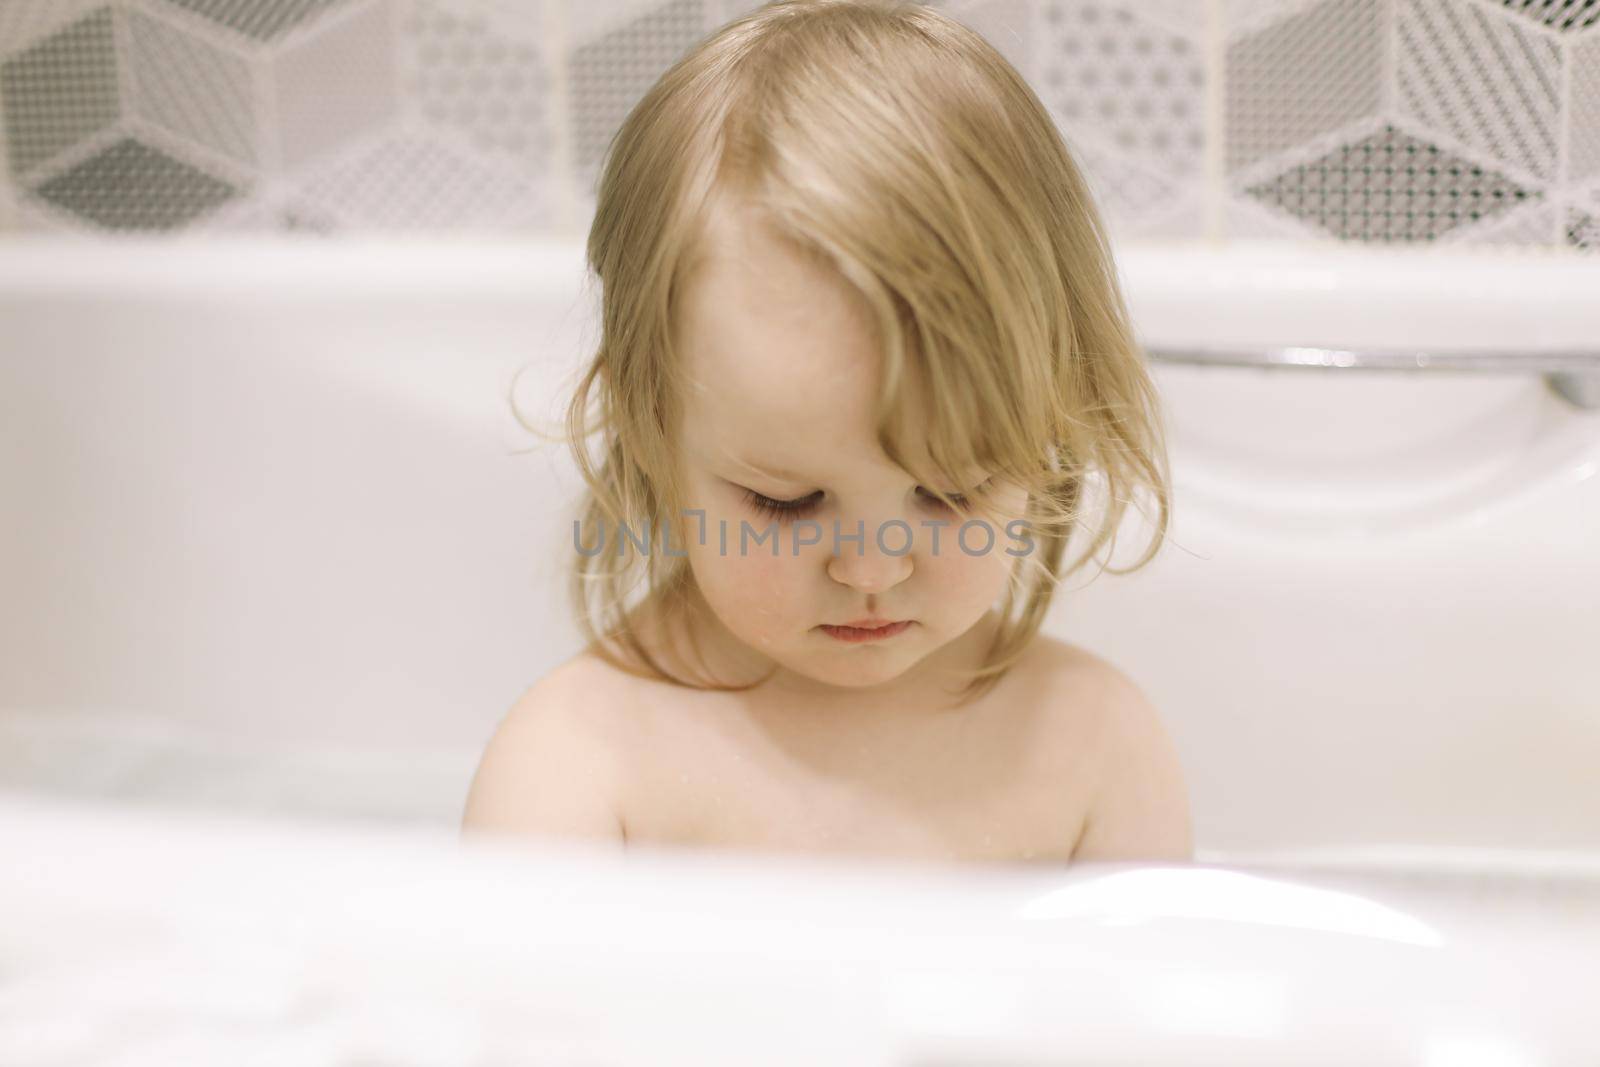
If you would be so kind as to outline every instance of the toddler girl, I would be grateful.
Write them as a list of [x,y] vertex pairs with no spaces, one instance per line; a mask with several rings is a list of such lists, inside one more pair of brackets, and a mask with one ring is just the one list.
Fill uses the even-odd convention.
[[[1036,94],[983,38],[948,15],[904,0],[776,0],[723,26],[668,70],[628,115],[608,151],[587,251],[603,290],[600,344],[571,401],[567,430],[587,491],[573,537],[574,605],[589,646],[534,685],[499,723],[471,785],[462,828],[635,842],[957,861],[1188,860],[1193,844],[1183,775],[1162,722],[1136,685],[1101,657],[1038,632],[1057,584],[1113,539],[1132,492],[1154,493],[1158,535],[1133,570],[1153,559],[1167,528],[1169,489],[1157,397],[1131,333],[1103,227],[1080,172]],[[1086,525],[1085,490],[1096,487],[1107,503],[1096,527]],[[1091,536],[1075,564],[1062,562],[1079,526]]]

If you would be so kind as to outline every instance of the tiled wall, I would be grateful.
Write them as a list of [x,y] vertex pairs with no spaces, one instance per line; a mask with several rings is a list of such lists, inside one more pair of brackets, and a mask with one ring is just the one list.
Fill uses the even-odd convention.
[[[407,230],[580,234],[586,227],[597,164],[612,132],[636,97],[682,50],[749,4],[720,0],[0,0],[0,230],[193,233],[268,229],[344,233]],[[937,0],[995,42],[1029,78],[1085,164],[1117,236],[1505,244],[1584,253],[1600,246],[1600,0]]]

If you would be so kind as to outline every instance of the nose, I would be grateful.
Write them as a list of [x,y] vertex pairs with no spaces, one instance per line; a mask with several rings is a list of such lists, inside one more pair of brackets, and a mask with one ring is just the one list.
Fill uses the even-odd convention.
[[[837,553],[830,555],[826,571],[833,580],[871,595],[891,588],[905,580],[913,572],[912,551],[906,551],[899,555],[890,554],[879,547],[870,525],[859,547],[853,540],[839,543]],[[885,542],[890,548],[898,550],[904,540],[892,528],[886,536]]]

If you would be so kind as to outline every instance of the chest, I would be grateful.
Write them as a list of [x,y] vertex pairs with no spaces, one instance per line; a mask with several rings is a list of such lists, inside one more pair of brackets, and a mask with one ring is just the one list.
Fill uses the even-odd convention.
[[652,709],[622,807],[629,841],[763,851],[841,854],[934,861],[1068,861],[1084,827],[1094,776],[1094,757],[1088,735],[1062,729],[1059,714],[992,703],[898,722],[852,722],[845,717],[754,713],[733,701],[670,702]]

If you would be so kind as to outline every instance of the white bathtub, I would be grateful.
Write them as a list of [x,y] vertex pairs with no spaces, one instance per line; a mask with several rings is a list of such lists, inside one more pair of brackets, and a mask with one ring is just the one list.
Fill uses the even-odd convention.
[[[1120,663],[1164,711],[1189,775],[1201,867],[1128,884],[1113,867],[986,877],[821,864],[811,880],[729,858],[637,855],[623,878],[605,857],[528,846],[491,861],[453,843],[470,773],[495,722],[524,687],[577,648],[560,583],[571,531],[560,522],[577,484],[558,446],[533,451],[506,398],[553,426],[593,328],[578,244],[225,243],[12,241],[0,259],[0,849],[8,856],[0,955],[37,964],[10,993],[0,977],[0,1062],[120,1062],[65,1013],[95,996],[104,1023],[156,1019],[152,1048],[222,1055],[227,1041],[284,1040],[281,1062],[466,1062],[446,1050],[589,1049],[599,1062],[991,1063],[1048,1053],[1063,1062],[1286,1062],[1584,1063],[1600,1048],[1572,1019],[1592,978],[1600,818],[1600,413],[1576,409],[1535,377],[1155,366],[1170,418],[1176,494],[1172,543],[1137,576],[1075,577],[1047,627]],[[1138,246],[1120,257],[1140,334],[1151,347],[1265,345],[1600,350],[1600,262],[1509,253]],[[799,998],[810,1025],[786,1029],[784,995]],[[1144,546],[1132,522],[1114,562]]]

